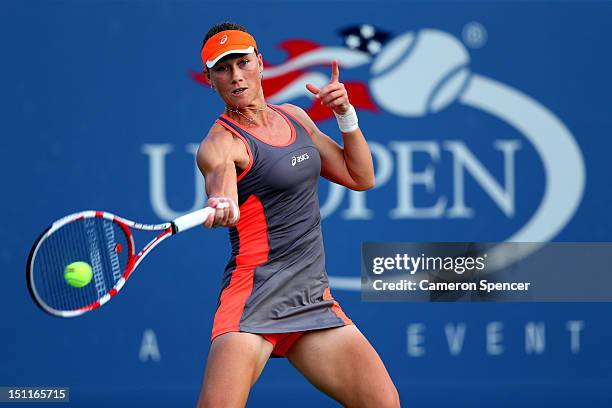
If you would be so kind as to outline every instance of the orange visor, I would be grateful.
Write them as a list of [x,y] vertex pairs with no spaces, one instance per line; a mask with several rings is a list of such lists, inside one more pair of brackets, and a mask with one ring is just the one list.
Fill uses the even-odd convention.
[[201,52],[202,61],[206,67],[211,68],[222,58],[227,55],[232,53],[245,54],[251,53],[257,48],[255,40],[250,34],[239,30],[227,30],[218,33],[208,39],[205,44]]

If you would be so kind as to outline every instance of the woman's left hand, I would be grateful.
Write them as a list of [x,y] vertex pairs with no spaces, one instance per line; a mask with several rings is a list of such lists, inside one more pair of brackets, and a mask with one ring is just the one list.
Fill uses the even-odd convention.
[[322,104],[330,108],[338,115],[342,115],[348,111],[350,106],[347,92],[343,83],[339,82],[339,68],[337,62],[333,60],[332,65],[332,72],[331,81],[327,85],[320,89],[309,83],[305,86],[309,91],[314,94],[316,98],[320,100]]

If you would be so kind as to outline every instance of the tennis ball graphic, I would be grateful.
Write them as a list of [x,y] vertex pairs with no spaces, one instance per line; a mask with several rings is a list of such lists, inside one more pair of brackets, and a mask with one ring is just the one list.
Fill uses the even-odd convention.
[[388,43],[376,58],[371,68],[372,79],[370,83],[371,92],[377,103],[387,111],[402,116],[419,117],[431,112],[438,112],[456,99],[464,88],[470,75],[469,65],[469,55],[463,44],[450,34],[438,30],[424,29],[416,33],[410,32],[400,35]]
[[86,286],[91,280],[93,275],[91,266],[85,262],[79,261],[70,264],[66,267],[64,273],[64,277],[69,286],[80,288]]

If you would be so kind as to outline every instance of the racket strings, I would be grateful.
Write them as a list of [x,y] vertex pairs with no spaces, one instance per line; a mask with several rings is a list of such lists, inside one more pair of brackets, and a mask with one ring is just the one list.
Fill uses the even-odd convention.
[[[124,232],[117,223],[103,218],[86,218],[66,224],[48,236],[39,246],[33,261],[32,282],[38,296],[48,307],[60,311],[76,310],[92,304],[108,293],[121,277],[127,264],[128,256],[128,240]],[[81,287],[71,286],[67,281],[65,275],[66,267],[75,262],[85,262],[91,267],[92,275],[91,281]]]

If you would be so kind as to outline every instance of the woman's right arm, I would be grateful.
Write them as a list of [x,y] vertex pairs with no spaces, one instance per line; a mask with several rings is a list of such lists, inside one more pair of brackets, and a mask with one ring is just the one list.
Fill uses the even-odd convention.
[[[243,142],[238,139],[220,125],[215,124],[200,145],[196,157],[198,166],[205,179],[206,190],[208,197],[208,206],[218,209],[214,215],[210,215],[203,225],[208,228],[215,227],[230,227],[236,225],[239,218],[236,167],[244,169],[248,165],[249,157]],[[229,207],[225,205],[219,203],[230,203]]]

